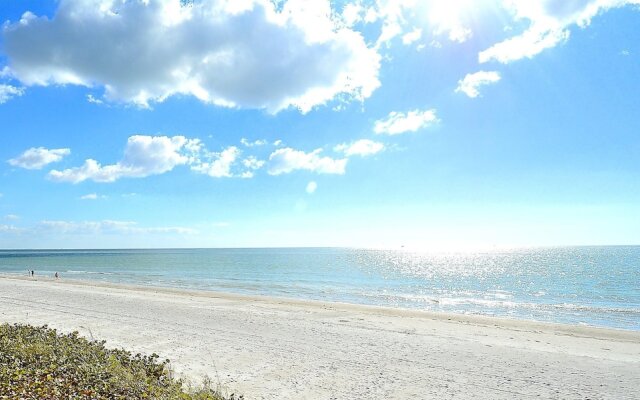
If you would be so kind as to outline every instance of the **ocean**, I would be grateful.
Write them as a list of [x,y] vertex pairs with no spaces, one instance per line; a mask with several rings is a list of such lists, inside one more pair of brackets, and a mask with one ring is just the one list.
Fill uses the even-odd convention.
[[26,275],[28,270],[34,270],[37,276],[52,276],[57,271],[63,278],[214,291],[383,306],[587,325],[640,331],[640,246],[595,246],[591,247],[563,247],[465,253],[422,253],[410,251],[331,248],[83,250],[0,250],[0,273]]

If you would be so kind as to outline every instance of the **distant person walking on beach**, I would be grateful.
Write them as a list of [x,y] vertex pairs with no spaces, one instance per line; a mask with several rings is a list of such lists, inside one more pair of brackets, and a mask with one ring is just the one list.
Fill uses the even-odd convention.
[[57,279],[59,278],[58,272],[55,272],[54,276],[56,280]]
[[31,270],[31,277],[34,277],[34,270]]

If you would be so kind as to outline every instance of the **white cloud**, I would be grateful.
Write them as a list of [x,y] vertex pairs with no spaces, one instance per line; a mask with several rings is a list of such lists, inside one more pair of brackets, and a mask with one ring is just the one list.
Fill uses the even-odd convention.
[[349,144],[346,143],[340,144],[334,147],[334,151],[344,153],[348,157],[356,155],[363,156],[361,157],[372,155],[384,150],[385,147],[383,143],[377,142],[367,139],[361,139],[356,141]]
[[264,165],[265,161],[261,160],[259,160],[254,156],[250,156],[243,160],[243,165],[248,168],[254,170],[256,170],[260,168]]
[[17,215],[13,214],[8,214],[7,216],[6,214],[4,218],[8,220],[17,220],[21,218]]
[[381,32],[377,40],[376,47],[381,47],[383,44],[389,46],[392,40],[404,33],[408,24],[405,14],[408,10],[413,10],[416,5],[416,0],[382,0],[376,2],[375,14],[373,12],[370,21],[381,20],[382,22]]
[[473,36],[472,30],[466,26],[470,11],[479,9],[483,6],[481,1],[477,0],[452,0],[444,1],[437,0],[424,3],[428,4],[428,10],[422,11],[427,13],[430,24],[433,28],[433,34],[436,36],[446,36],[450,41],[460,43],[465,42]]
[[266,161],[257,159],[255,156],[250,156],[242,160],[242,165],[247,169],[241,173],[240,173],[239,177],[244,178],[251,178],[255,176],[255,171],[263,167]]
[[241,138],[240,143],[246,147],[251,147],[262,146],[268,144],[268,142],[266,140],[262,139],[256,140],[252,142],[245,138]]
[[0,224],[0,233],[9,233],[16,234],[23,233],[26,231],[22,228],[21,228],[11,225]]
[[316,182],[315,181],[311,181],[307,184],[306,189],[306,191],[308,194],[312,194],[316,192],[318,186]]
[[[194,172],[217,178],[252,178],[256,171],[264,167],[267,163],[253,155],[242,157],[242,150],[235,146],[230,146],[218,152],[209,151],[199,139],[189,139],[183,136],[155,136],[135,135],[128,138],[122,159],[114,164],[104,165],[93,159],[87,159],[81,166],[60,170],[51,170],[48,174],[48,178],[57,182],[79,183],[88,180],[101,183],[112,182],[122,178],[139,178],[166,173],[181,165],[187,166]],[[304,169],[324,173],[343,173],[347,160],[335,160],[329,157],[319,157],[320,149],[308,154],[288,148],[280,148],[271,154],[270,159],[271,168],[269,174],[276,175],[298,169]],[[106,197],[91,193],[80,198],[84,200],[93,200]],[[246,142],[252,144],[256,142]]]
[[448,34],[448,38],[452,41],[460,43],[464,43],[473,36],[471,29],[460,26],[456,26],[449,29]]
[[242,162],[245,167],[251,170],[256,170],[261,168],[265,163],[265,161],[257,159],[255,156],[250,156],[245,159]]
[[91,94],[88,94],[86,97],[88,102],[91,103],[100,105],[104,103],[104,101],[95,97]]
[[0,84],[0,104],[4,103],[15,97],[23,96],[24,92],[24,88],[14,86],[5,84]]
[[432,125],[439,122],[435,109],[424,110],[426,111],[414,110],[406,113],[400,112],[391,112],[386,119],[376,121],[374,127],[374,132],[377,134],[382,134],[395,135],[407,132],[414,132]]
[[48,175],[52,181],[77,183],[87,180],[92,180],[96,182],[113,182],[121,178],[139,178],[168,172],[178,165],[182,165],[192,161],[192,157],[188,152],[199,150],[200,142],[196,139],[188,139],[182,136],[173,137],[136,135],[129,137],[125,150],[123,159],[115,164],[103,166],[93,159],[87,159],[82,166],[66,169],[61,171],[55,170],[50,171]]
[[[363,19],[367,22],[381,21],[381,31],[377,41],[377,48],[383,45],[390,46],[392,41],[400,37],[403,44],[408,45],[426,36],[427,42],[439,43],[439,38],[443,36],[452,42],[463,43],[473,36],[473,32],[469,27],[477,17],[473,13],[489,5],[495,7],[495,0],[451,0],[447,1],[435,0],[377,0],[374,8],[375,12],[368,13],[375,18]],[[359,14],[361,20],[363,14]]]
[[497,82],[501,79],[500,74],[495,71],[478,71],[478,72],[466,75],[463,79],[458,81],[458,86],[455,90],[455,92],[460,92],[465,93],[468,97],[475,98],[480,95],[478,88],[482,86]]
[[130,102],[145,107],[178,94],[191,95],[204,102],[229,107],[263,108],[273,112],[292,106],[306,112],[339,96],[361,100],[369,97],[380,84],[378,77],[380,57],[376,50],[368,47],[362,35],[346,26],[331,8],[330,0],[291,0],[280,2],[265,0],[228,1],[224,0],[200,0],[183,6],[181,0],[114,1],[110,0],[65,0],[58,3],[58,9],[52,18],[25,13],[19,22],[8,23],[2,28],[4,49],[8,58],[12,76],[27,85],[69,84],[104,88],[105,100]]
[[317,149],[309,153],[291,148],[281,148],[274,151],[269,158],[269,166],[268,173],[272,175],[278,175],[292,172],[296,170],[306,170],[322,174],[344,174],[346,165],[348,160],[346,158],[342,159],[335,159],[328,157],[324,157],[320,156],[322,149]]
[[56,149],[47,149],[43,147],[36,148],[30,148],[17,157],[7,161],[10,165],[28,169],[40,169],[48,164],[60,161],[66,156],[70,154],[70,149],[66,148]]
[[53,232],[57,234],[130,234],[193,234],[198,233],[195,229],[181,227],[139,227],[136,222],[128,221],[118,221],[110,220],[74,222],[76,221],[45,220],[40,222],[35,229],[36,231]]
[[609,9],[632,4],[640,4],[640,0],[575,0],[569,1],[547,0],[540,1],[520,0],[504,0],[505,5],[513,13],[515,20],[529,20],[529,26],[525,31],[518,35],[502,41],[479,53],[479,62],[497,61],[503,63],[507,63],[525,58],[531,58],[546,49],[551,48],[567,40],[570,35],[569,28],[574,25],[584,28],[590,24],[592,18]]
[[205,174],[215,178],[230,177],[234,176],[231,169],[242,152],[236,146],[231,146],[219,153],[209,153],[210,161],[204,162],[199,162],[191,167],[191,169],[197,172]]
[[89,193],[91,194],[87,194],[80,197],[81,200],[92,200],[103,199],[107,197],[103,195],[99,195],[96,193]]
[[558,44],[565,41],[569,38],[570,32],[564,29],[542,29],[530,29],[520,35],[494,45],[488,49],[480,52],[478,58],[480,63],[484,63],[493,60],[503,63],[507,63],[524,58],[531,58],[546,49],[554,47]]
[[345,25],[350,27],[363,20],[364,8],[360,1],[356,2],[347,3],[344,7],[341,14],[342,19]]
[[351,20],[358,22],[380,21],[381,27],[376,45],[379,49],[384,45],[388,48],[395,39],[400,38],[404,44],[411,44],[416,38],[420,29],[425,42],[439,47],[445,38],[452,42],[461,43],[468,41],[473,35],[472,27],[490,10],[495,13],[497,8],[502,8],[512,13],[512,19],[506,22],[516,26],[522,21],[529,24],[524,31],[494,45],[479,53],[479,62],[496,61],[506,63],[520,59],[533,57],[546,49],[556,46],[569,38],[571,26],[585,27],[590,24],[591,19],[606,10],[631,4],[640,4],[640,0],[499,0],[376,0],[372,10],[373,19],[365,21],[363,2],[357,2],[357,7],[350,8],[345,7],[342,18],[348,21],[347,14],[352,15]]
[[419,40],[422,36],[422,29],[418,28],[415,28],[414,30],[410,32],[405,34],[402,36],[402,40],[403,44],[408,45],[409,45]]

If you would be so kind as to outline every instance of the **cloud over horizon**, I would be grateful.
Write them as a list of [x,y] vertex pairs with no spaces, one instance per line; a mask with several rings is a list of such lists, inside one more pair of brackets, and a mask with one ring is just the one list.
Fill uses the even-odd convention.
[[195,234],[199,232],[195,229],[182,227],[140,227],[137,222],[129,221],[106,220],[96,221],[86,221],[78,222],[74,221],[52,220],[43,220],[38,223],[36,227],[32,228],[33,231],[44,232],[53,232],[57,234],[155,234]]

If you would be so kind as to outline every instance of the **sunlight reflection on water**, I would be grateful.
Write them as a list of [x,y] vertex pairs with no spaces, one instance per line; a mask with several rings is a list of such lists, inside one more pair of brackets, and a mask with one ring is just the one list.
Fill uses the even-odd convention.
[[163,250],[56,251],[0,251],[0,272],[24,274],[27,269],[36,269],[39,274],[50,275],[57,271],[69,278],[256,294],[412,308],[439,311],[480,314],[560,322],[580,323],[636,330],[640,330],[640,247],[574,247],[438,254],[393,250],[338,249],[185,249]]

